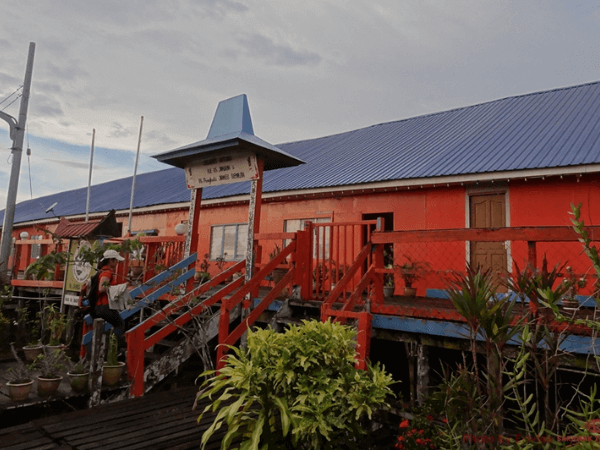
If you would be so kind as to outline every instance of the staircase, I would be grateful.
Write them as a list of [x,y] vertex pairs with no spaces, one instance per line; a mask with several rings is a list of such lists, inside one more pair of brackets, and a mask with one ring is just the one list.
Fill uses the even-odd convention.
[[[315,247],[313,239],[313,229],[292,233],[255,235],[256,240],[289,240],[289,244],[268,263],[261,263],[259,250],[254,265],[259,271],[248,280],[240,277],[225,285],[219,284],[235,275],[245,274],[245,261],[241,261],[222,272],[209,281],[177,298],[127,331],[127,369],[131,384],[129,397],[139,397],[165,378],[213,338],[218,337],[217,358],[217,371],[224,366],[229,346],[235,345],[285,289],[296,294],[286,299],[271,322],[274,328],[281,328],[290,323],[299,323],[297,311],[302,311],[301,315],[344,323],[350,320],[357,329],[357,350],[356,367],[366,369],[371,331],[371,304],[383,301],[383,250],[381,246],[374,246],[369,242],[353,256],[353,260],[334,287],[317,284],[313,290],[313,267],[321,267],[327,262],[331,273],[333,262],[324,257],[314,259],[313,251]],[[124,320],[155,302],[160,296],[185,283],[194,275],[195,253],[132,291],[130,295],[144,295],[133,309],[120,313]],[[267,283],[274,269],[286,267],[287,273],[259,300],[259,288]],[[347,232],[334,231],[329,234],[341,240],[354,236]],[[334,224],[338,227],[347,226],[369,226],[370,222]],[[91,339],[91,333],[87,333],[82,341],[85,346]],[[329,255],[335,255],[330,241]]]

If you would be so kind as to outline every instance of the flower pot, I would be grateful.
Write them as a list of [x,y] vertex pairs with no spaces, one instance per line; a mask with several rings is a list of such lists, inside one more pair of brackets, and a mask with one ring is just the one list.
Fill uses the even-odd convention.
[[384,285],[383,290],[384,297],[392,297],[394,293],[394,286],[385,286]]
[[31,362],[35,360],[39,354],[40,355],[42,353],[43,347],[42,345],[32,347],[28,346],[24,346],[23,349],[24,354],[26,360]]
[[65,345],[63,344],[59,344],[57,345],[46,345],[45,347],[48,352],[51,352],[63,350],[65,347]]
[[131,265],[130,268],[132,278],[135,280],[139,279],[143,272],[143,266],[139,265]]
[[72,373],[67,373],[72,390],[76,392],[85,392],[88,388],[89,376],[89,372],[86,373],[78,374]]
[[25,383],[19,383],[13,384],[12,382],[8,382],[7,384],[9,396],[13,401],[22,401],[27,399],[32,388],[33,384],[33,379]]
[[62,376],[54,378],[44,378],[38,375],[37,382],[37,387],[38,395],[42,397],[46,397],[52,395],[58,388],[63,378]]
[[118,365],[104,365],[102,380],[102,385],[108,387],[115,386],[119,382],[125,367],[125,362],[119,362]]
[[272,271],[272,275],[273,281],[275,285],[279,283],[287,273],[289,269],[281,269],[277,268]]
[[416,288],[410,287],[405,287],[404,290],[404,295],[408,297],[415,297],[416,295]]

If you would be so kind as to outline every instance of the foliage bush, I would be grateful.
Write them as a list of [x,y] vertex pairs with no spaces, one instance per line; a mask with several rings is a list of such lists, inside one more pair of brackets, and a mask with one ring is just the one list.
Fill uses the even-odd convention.
[[380,366],[370,366],[366,372],[355,369],[355,332],[352,328],[331,322],[304,321],[302,326],[292,326],[282,335],[271,329],[248,332],[247,349],[232,348],[233,354],[228,356],[226,365],[217,376],[212,372],[204,373],[214,376],[203,383],[198,399],[218,397],[203,411],[198,420],[209,410],[217,413],[213,423],[202,437],[202,449],[206,445],[211,436],[225,424],[228,428],[221,445],[221,449],[230,449],[235,438],[242,438],[240,449],[338,449],[350,447],[364,431],[363,421],[372,417],[373,411],[387,406],[386,396],[393,395],[389,387],[394,381]]

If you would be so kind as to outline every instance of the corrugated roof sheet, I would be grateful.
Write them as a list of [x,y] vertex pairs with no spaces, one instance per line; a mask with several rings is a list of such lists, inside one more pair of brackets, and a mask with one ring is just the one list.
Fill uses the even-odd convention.
[[57,237],[64,238],[84,237],[92,233],[100,223],[102,219],[93,220],[89,220],[87,223],[85,222],[72,223],[64,217],[62,217],[54,233]]
[[[337,186],[391,180],[416,179],[455,175],[573,166],[600,163],[600,81],[582,85],[529,94],[378,125],[325,137],[276,145],[282,150],[302,160],[307,164],[264,173],[263,192]],[[135,207],[140,207],[189,201],[190,196],[182,169],[171,168],[138,176],[136,183]],[[16,208],[15,223],[49,217],[44,210],[54,202],[59,202],[53,211],[59,216],[85,213],[86,187],[19,203]],[[92,187],[91,212],[129,208],[131,176]],[[249,182],[207,188],[203,190],[203,199],[220,198],[249,192]]]

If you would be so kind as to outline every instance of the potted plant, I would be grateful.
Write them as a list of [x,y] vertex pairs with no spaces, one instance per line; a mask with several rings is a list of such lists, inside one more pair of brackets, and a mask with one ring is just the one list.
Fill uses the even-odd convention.
[[84,357],[79,359],[78,363],[75,363],[68,359],[68,364],[69,368],[67,373],[72,390],[76,392],[83,392],[87,390],[88,386],[90,370],[90,364],[88,360]]
[[67,316],[56,309],[55,304],[47,304],[44,309],[44,321],[45,329],[49,336],[48,343],[48,347],[56,349],[62,347],[60,341],[67,328],[68,324]]
[[[384,297],[392,297],[394,293],[395,287],[394,273],[386,273],[384,276],[384,284],[383,291]],[[386,266],[386,269],[393,269],[393,266],[391,264]]]
[[127,239],[121,246],[120,250],[125,252],[130,253],[129,264],[130,273],[132,278],[136,281],[140,278],[143,272],[144,268],[144,260],[143,251],[144,249],[143,244],[136,238],[146,236],[146,233],[141,232],[137,234],[135,239],[131,240]]
[[23,346],[23,350],[26,361],[32,362],[41,354],[43,350],[43,346],[39,340],[40,339],[34,339],[27,344],[28,345]]
[[425,276],[429,269],[428,263],[419,261],[414,261],[411,257],[405,256],[406,261],[402,264],[397,264],[394,268],[402,278],[405,286],[404,293],[405,296],[414,297],[416,294],[416,288],[412,285]]
[[7,384],[9,396],[13,401],[22,401],[27,399],[32,388],[33,384],[32,367],[27,365],[20,359],[12,345],[11,346],[11,351],[16,361],[16,365],[8,369],[4,374],[4,375],[8,381]]
[[[68,259],[68,252],[56,252],[55,250],[50,253],[41,257],[28,266],[25,272],[25,279],[46,280],[53,280],[51,279],[59,280],[60,276],[60,270],[55,275],[56,266],[64,267]],[[64,268],[62,272],[64,278]]]
[[210,254],[206,253],[202,261],[199,266],[200,270],[195,272],[194,278],[197,283],[203,284],[210,280],[211,277],[209,271],[210,264],[208,260]]
[[114,386],[118,383],[122,375],[126,363],[118,361],[118,342],[117,337],[112,333],[109,339],[109,343],[106,360],[103,369],[102,384],[109,387]]
[[587,280],[585,276],[579,277],[574,273],[571,266],[568,266],[565,268],[566,274],[562,284],[566,286],[567,290],[565,294],[562,298],[562,304],[565,309],[569,310],[573,310],[578,309],[580,305],[577,297],[579,290],[583,288],[587,285]]
[[45,347],[42,353],[37,358],[35,362],[35,368],[40,371],[40,375],[37,378],[37,383],[38,395],[45,397],[49,396],[57,390],[63,378],[61,372],[65,367],[65,362],[66,356],[62,348],[56,349],[52,349]]
[[318,285],[321,290],[323,289],[323,283],[329,279],[329,270],[325,263],[319,262],[313,269],[313,285],[314,289]]

